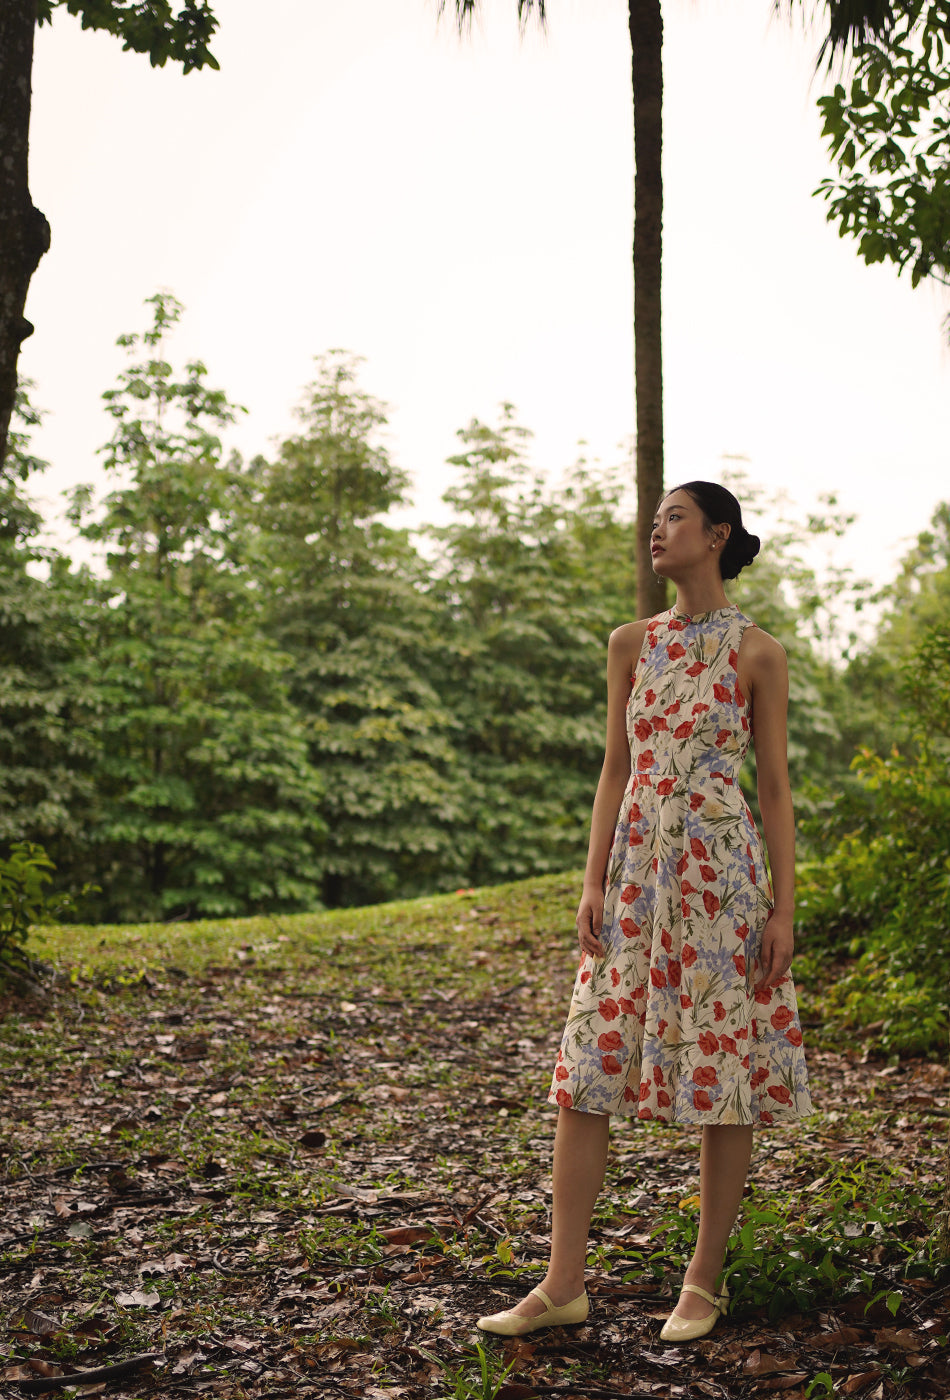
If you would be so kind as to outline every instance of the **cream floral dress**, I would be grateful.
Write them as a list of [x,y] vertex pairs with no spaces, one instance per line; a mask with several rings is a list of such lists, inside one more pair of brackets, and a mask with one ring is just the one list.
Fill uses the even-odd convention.
[[737,780],[751,737],[748,707],[737,678],[738,651],[745,629],[755,625],[734,606],[688,617],[670,610],[650,620],[626,708],[633,777],[621,807],[609,861],[601,938],[607,956],[582,958],[549,1096],[552,1103],[586,1111],[699,1124],[775,1124],[812,1112],[794,988],[790,976],[763,992],[754,990],[762,932],[772,906],[761,840]]

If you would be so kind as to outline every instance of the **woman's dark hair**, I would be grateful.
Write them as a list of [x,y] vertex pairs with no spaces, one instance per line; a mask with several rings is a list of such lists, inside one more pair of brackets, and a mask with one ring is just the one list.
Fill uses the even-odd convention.
[[664,493],[664,499],[677,490],[685,491],[696,502],[703,514],[706,526],[710,528],[722,523],[727,523],[731,526],[729,537],[719,556],[719,561],[722,578],[726,580],[737,577],[742,568],[751,563],[759,552],[761,545],[760,539],[746,530],[742,523],[740,503],[730,491],[718,484],[704,481],[691,481],[677,486]]

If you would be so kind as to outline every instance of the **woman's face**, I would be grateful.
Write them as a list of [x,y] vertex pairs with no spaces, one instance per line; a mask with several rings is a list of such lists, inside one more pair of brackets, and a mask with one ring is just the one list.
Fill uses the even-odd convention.
[[651,540],[652,565],[655,573],[664,577],[674,577],[685,569],[694,568],[716,554],[721,546],[718,530],[711,530],[706,526],[701,508],[686,491],[675,490],[662,500],[654,518]]

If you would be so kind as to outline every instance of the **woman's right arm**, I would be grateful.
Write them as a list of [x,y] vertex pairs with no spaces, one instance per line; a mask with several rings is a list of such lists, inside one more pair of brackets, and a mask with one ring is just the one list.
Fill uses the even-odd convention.
[[604,899],[604,880],[619,811],[630,776],[630,753],[626,725],[626,706],[630,691],[631,677],[643,643],[647,621],[625,624],[613,632],[609,638],[607,670],[608,706],[605,758],[593,805],[589,850],[581,901],[576,916],[579,944],[582,952],[601,958],[606,955],[600,940]]

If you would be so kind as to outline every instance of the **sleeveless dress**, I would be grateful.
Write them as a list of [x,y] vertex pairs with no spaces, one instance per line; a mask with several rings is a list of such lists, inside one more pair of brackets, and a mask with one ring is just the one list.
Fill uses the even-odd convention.
[[812,1111],[794,987],[790,977],[763,991],[755,991],[761,938],[772,902],[762,843],[737,778],[751,739],[748,705],[737,680],[738,653],[743,634],[754,623],[734,606],[688,617],[670,609],[649,621],[625,713],[631,753],[631,784],[622,801],[608,864],[602,933],[605,958],[582,957],[548,1099],[551,1103],[590,1112],[695,1124],[772,1124],[806,1116]]

